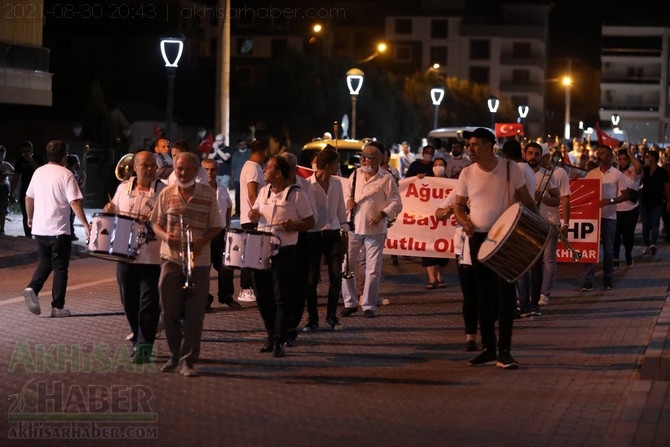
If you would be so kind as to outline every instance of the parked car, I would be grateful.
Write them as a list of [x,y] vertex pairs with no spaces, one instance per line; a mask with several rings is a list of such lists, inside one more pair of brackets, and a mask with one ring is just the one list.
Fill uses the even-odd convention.
[[483,127],[490,131],[495,135],[495,133],[493,129],[483,126],[463,126],[459,127],[451,127],[439,128],[431,130],[428,135],[428,143],[432,145],[435,138],[439,138],[442,143],[442,147],[449,148],[454,141],[463,141],[463,132],[467,131],[471,132],[480,127]]
[[[344,177],[348,177],[353,170],[360,164],[360,158],[358,153],[362,151],[366,143],[375,140],[372,138],[365,138],[360,140],[344,139],[324,139],[318,138],[304,145],[298,157],[298,163],[302,166],[311,167],[312,158],[328,144],[336,148],[340,156],[341,174]],[[397,154],[392,154],[390,164],[397,167]]]

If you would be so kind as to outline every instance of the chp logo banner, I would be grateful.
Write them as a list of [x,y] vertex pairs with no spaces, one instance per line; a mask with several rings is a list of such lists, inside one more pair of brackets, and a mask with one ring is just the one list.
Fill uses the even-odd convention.
[[456,222],[452,215],[447,221],[440,221],[436,219],[435,212],[456,185],[457,180],[444,178],[426,177],[422,179],[413,176],[412,178],[399,180],[399,190],[403,204],[403,210],[391,228],[389,228],[385,244],[384,253],[399,255],[444,258],[455,258],[453,239]]
[[[567,231],[567,238],[573,248],[583,255],[578,262],[587,263],[597,263],[599,258],[600,222],[600,210],[601,183],[599,179],[572,179],[570,183],[571,194],[570,199],[570,226]],[[571,251],[564,246],[559,240],[557,247],[557,262],[565,262],[570,263],[574,262]]]

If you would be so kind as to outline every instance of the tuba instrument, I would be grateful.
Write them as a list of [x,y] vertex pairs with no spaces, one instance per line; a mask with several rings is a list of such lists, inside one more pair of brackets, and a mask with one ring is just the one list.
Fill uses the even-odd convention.
[[133,173],[133,162],[134,154],[128,153],[123,156],[118,162],[115,168],[115,175],[118,180],[122,182],[129,179]]

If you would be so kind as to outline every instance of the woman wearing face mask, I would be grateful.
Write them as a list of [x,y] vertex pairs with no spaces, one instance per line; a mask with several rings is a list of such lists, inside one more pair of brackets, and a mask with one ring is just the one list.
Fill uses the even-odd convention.
[[[422,266],[426,268],[429,280],[429,283],[424,287],[427,289],[445,288],[445,283],[442,278],[445,269],[448,264],[449,258],[440,258],[422,257]],[[444,158],[436,158],[432,163],[431,174],[435,177],[446,178],[446,171],[447,163]]]

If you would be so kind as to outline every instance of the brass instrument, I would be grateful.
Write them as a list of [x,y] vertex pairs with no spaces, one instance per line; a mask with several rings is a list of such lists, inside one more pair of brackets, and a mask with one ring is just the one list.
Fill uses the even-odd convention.
[[583,253],[579,252],[573,248],[567,237],[562,233],[560,224],[558,225],[552,225],[552,229],[556,234],[561,243],[572,253],[572,257],[575,262],[582,258]]
[[354,273],[350,267],[348,251],[349,244],[349,240],[348,231],[341,230],[341,237],[344,250],[344,270],[342,273],[342,279],[349,279],[354,277]]
[[133,173],[133,162],[134,154],[128,153],[123,156],[118,162],[115,168],[115,175],[118,180],[122,182],[129,179]]
[[187,223],[186,226],[183,221],[183,216],[180,215],[180,221],[181,241],[182,249],[181,253],[182,267],[182,272],[184,276],[184,280],[183,289],[189,289],[195,286],[193,279],[194,260],[192,231]]

